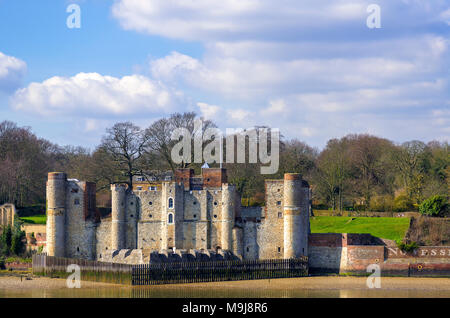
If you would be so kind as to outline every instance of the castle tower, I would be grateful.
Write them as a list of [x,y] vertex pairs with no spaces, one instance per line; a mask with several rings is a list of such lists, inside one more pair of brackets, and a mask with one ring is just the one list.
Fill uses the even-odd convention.
[[47,254],[50,256],[65,257],[65,223],[66,201],[66,185],[67,177],[65,173],[59,172],[48,172],[47,191],[47,223],[46,227],[47,243],[46,242]]
[[296,258],[307,254],[308,237],[309,229],[309,209],[307,208],[309,205],[309,188],[307,192],[302,187],[302,178],[301,174],[289,173],[284,174],[284,255],[284,259]]
[[126,186],[119,184],[111,184],[112,205],[112,209],[111,214],[112,219],[111,226],[111,246],[112,250],[119,250],[124,248],[125,242],[125,220],[126,198]]
[[222,187],[222,221],[221,242],[221,246],[223,250],[233,250],[232,242],[233,238],[232,231],[234,226],[235,212],[234,214],[235,202],[235,197],[236,191],[235,186],[225,183]]

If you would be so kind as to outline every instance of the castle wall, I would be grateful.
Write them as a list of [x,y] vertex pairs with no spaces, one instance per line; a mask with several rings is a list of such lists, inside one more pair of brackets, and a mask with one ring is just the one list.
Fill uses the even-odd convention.
[[243,239],[243,229],[240,227],[235,226],[232,231],[232,250],[233,254],[241,258],[243,257],[243,244],[244,246]]
[[90,193],[86,189],[86,183],[84,182],[66,181],[66,200],[65,205],[66,209],[65,228],[65,256],[73,258],[95,259],[95,224],[91,219],[85,220],[87,210],[88,210],[86,197],[88,197]]
[[284,246],[284,220],[283,216],[284,198],[284,184],[283,180],[268,180],[265,185],[266,189],[266,204],[263,211],[264,219],[261,219],[257,235],[258,246],[260,247],[259,252],[259,258],[264,259],[278,259],[283,258]]
[[139,217],[140,219],[139,211],[138,207],[139,201],[134,193],[128,193],[126,199],[126,206],[124,230],[125,240],[125,245],[124,245],[126,249],[135,249],[137,246],[138,235],[137,228],[137,224]]
[[209,238],[208,240],[209,229],[209,225],[207,209],[208,203],[208,196],[207,191],[203,190],[184,191],[184,204],[183,237],[183,248],[185,249],[208,248]]
[[243,223],[239,224],[243,229],[243,259],[259,259],[259,245],[257,239],[257,234],[258,229],[257,228],[258,224],[256,222],[252,221],[243,220]]
[[96,240],[95,244],[96,248],[96,255],[97,259],[101,259],[105,253],[107,253],[112,250],[111,239],[111,231],[112,225],[111,218],[105,218],[101,220],[101,222],[97,224],[96,231]]
[[137,197],[137,203],[140,209],[139,220],[137,226],[138,241],[137,242],[137,248],[150,249],[162,249],[162,227],[165,220],[162,211],[162,200],[161,191],[141,191],[136,193]]
[[314,233],[309,235],[309,269],[311,273],[323,273],[327,272],[342,273],[367,273],[367,267],[372,264],[377,264],[380,268],[382,276],[395,275],[405,276],[450,275],[450,246],[445,246],[431,247],[433,246],[420,247],[411,253],[405,253],[395,246],[386,246],[377,238],[367,234]]
[[225,202],[223,201],[224,197],[223,190],[208,190],[208,196],[207,207],[209,212],[207,216],[210,221],[210,225],[209,242],[208,248],[215,250],[219,249],[224,249],[223,245],[222,236],[223,227],[224,219],[224,206]]

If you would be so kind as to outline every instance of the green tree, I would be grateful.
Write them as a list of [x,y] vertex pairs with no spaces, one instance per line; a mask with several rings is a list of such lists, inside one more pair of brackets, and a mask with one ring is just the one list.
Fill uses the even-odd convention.
[[9,225],[5,227],[4,227],[1,238],[2,246],[2,251],[1,251],[3,255],[9,255],[11,249],[12,239],[13,234],[12,229],[10,225]]
[[443,216],[445,213],[448,207],[447,198],[444,196],[439,195],[435,195],[435,196],[429,198],[422,202],[422,203],[419,207],[419,211],[422,215],[435,216]]
[[25,236],[25,232],[20,230],[15,230],[12,236],[11,245],[11,253],[15,255],[20,256],[23,252],[25,248],[25,244],[23,240],[24,240]]

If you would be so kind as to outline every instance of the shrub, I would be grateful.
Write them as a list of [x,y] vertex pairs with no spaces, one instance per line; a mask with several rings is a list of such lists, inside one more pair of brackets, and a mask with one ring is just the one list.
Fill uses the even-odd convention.
[[405,195],[400,195],[394,199],[393,210],[395,212],[403,212],[410,211],[414,209],[414,207],[411,200]]
[[0,270],[2,270],[6,269],[5,264],[5,259],[2,257],[0,257]]
[[421,205],[419,207],[419,211],[422,215],[433,216],[442,216],[446,213],[447,207],[448,209],[447,199],[445,196],[439,195],[435,195],[423,201]]
[[372,211],[381,212],[392,211],[393,207],[394,204],[393,199],[390,195],[377,195],[379,196],[375,196],[371,199],[369,208],[371,212]]
[[402,242],[397,242],[397,244],[398,248],[405,252],[409,253],[412,252],[418,248],[418,244],[415,242],[408,243]]

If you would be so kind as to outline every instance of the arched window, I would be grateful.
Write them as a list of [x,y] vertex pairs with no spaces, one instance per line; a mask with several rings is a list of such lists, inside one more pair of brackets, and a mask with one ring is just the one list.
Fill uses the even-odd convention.
[[168,203],[168,207],[169,209],[173,209],[173,198],[169,198]]
[[173,224],[174,223],[173,216],[174,216],[173,213],[169,213],[168,216],[168,224]]

